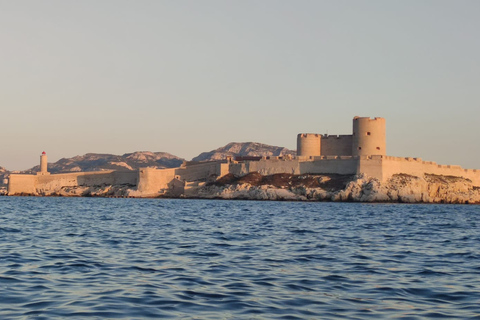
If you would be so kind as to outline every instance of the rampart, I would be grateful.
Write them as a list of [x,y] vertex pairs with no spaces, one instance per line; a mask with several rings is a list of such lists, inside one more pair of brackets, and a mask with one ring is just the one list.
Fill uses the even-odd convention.
[[137,187],[138,195],[141,196],[152,196],[157,195],[170,188],[172,182],[176,177],[176,172],[177,168],[165,169],[143,168],[138,171],[138,178],[139,182]]
[[121,185],[125,184],[134,186],[138,184],[138,174],[134,171],[118,171],[108,170],[110,171],[88,172],[83,172],[67,173],[51,175],[28,175],[12,174],[9,179],[8,192],[9,195],[22,194],[42,194],[47,191],[50,192],[53,190],[59,190],[63,187],[88,186],[98,186],[110,184],[115,185]]
[[434,162],[428,161],[423,161],[419,158],[405,158],[386,156],[382,156],[382,180],[387,180],[397,173],[403,173],[416,176],[423,176],[423,174],[431,174],[449,176],[463,177],[472,181],[475,186],[480,186],[480,170],[474,169],[465,169],[457,165],[440,165]]
[[357,167],[357,160],[350,156],[318,156],[316,157],[298,157],[294,159],[263,159],[259,161],[249,161],[230,164],[229,172],[237,176],[242,176],[252,172],[257,172],[263,175],[269,175],[281,173],[285,173],[297,175],[310,173],[313,174],[355,174]]
[[396,174],[406,174],[414,176],[422,177],[426,174],[433,174],[437,175],[461,177],[471,180],[474,186],[480,186],[480,170],[474,169],[464,169],[460,166],[456,165],[440,165],[434,162],[428,161],[423,161],[419,158],[383,156],[377,155],[371,156],[359,156],[358,172],[363,173],[370,177],[376,178],[381,181],[386,181]]
[[333,155],[342,156],[352,156],[352,147],[353,139],[352,135],[324,135],[321,139],[321,151],[320,155],[325,156],[335,156]]
[[184,181],[213,180],[224,175],[228,173],[228,165],[227,161],[211,161],[205,162],[193,163],[184,167],[176,168],[175,174],[180,177],[180,179]]
[[144,197],[156,196],[169,192],[174,194],[179,193],[177,190],[183,188],[186,182],[193,181],[203,181],[214,180],[228,173],[229,167],[227,161],[213,161],[211,162],[199,162],[201,163],[189,162],[184,166],[177,168],[162,169],[150,168],[143,168],[138,171],[138,182],[137,192],[133,195]]

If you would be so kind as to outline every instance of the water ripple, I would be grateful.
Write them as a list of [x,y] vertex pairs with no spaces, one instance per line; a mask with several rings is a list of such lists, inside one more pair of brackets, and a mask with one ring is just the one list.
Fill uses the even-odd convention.
[[478,218],[480,206],[432,205],[220,201],[0,197],[0,319],[62,319],[66,318],[147,319],[372,319],[387,318],[410,319],[480,319],[480,281],[480,242]]

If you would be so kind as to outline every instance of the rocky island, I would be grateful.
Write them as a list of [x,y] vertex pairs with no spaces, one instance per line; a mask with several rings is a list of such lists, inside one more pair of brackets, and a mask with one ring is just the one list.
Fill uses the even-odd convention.
[[353,132],[349,135],[326,135],[303,133],[297,135],[297,151],[256,143],[231,143],[221,148],[203,153],[189,162],[167,153],[137,152],[121,156],[89,154],[68,159],[61,159],[57,163],[48,165],[45,152],[41,155],[40,165],[23,174],[8,174],[8,195],[66,196],[142,197],[273,200],[380,202],[437,203],[480,203],[480,170],[466,169],[453,165],[441,165],[418,158],[386,156],[385,118],[354,117],[353,122]]
[[[470,180],[452,176],[426,175],[422,178],[398,173],[386,182],[381,182],[376,179],[363,176],[339,175],[301,175],[277,174],[266,176],[253,172],[241,177],[237,177],[229,174],[212,183],[200,183],[187,189],[181,194],[167,192],[153,197],[164,198],[248,200],[305,201],[376,202],[419,203],[480,204],[480,187],[475,187]],[[36,195],[47,196],[88,197],[137,197],[135,188],[131,185],[104,185],[102,186],[85,186],[63,187]]]

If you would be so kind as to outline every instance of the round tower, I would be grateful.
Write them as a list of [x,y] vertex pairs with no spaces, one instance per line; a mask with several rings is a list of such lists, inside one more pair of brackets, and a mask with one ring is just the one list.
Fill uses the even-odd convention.
[[353,156],[372,155],[386,155],[386,130],[385,119],[377,117],[373,118],[367,117],[354,117],[353,122],[353,137],[352,154]]
[[47,169],[48,162],[47,161],[47,156],[45,151],[43,151],[40,157],[40,173],[44,174],[48,172]]
[[320,156],[321,144],[321,134],[308,134],[302,133],[304,134],[298,134],[297,139],[297,156]]

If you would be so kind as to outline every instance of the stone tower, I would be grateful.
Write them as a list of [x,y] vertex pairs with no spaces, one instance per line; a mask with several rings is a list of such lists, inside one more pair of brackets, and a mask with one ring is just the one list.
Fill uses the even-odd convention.
[[365,117],[354,117],[353,122],[353,133],[352,156],[358,156],[381,155],[386,155],[386,128],[385,119],[377,117],[373,118]]
[[43,151],[40,157],[40,171],[38,174],[42,175],[46,175],[49,174],[47,169],[48,163],[48,159],[45,151]]
[[321,152],[321,134],[307,134],[303,133],[297,135],[297,156],[320,156]]

